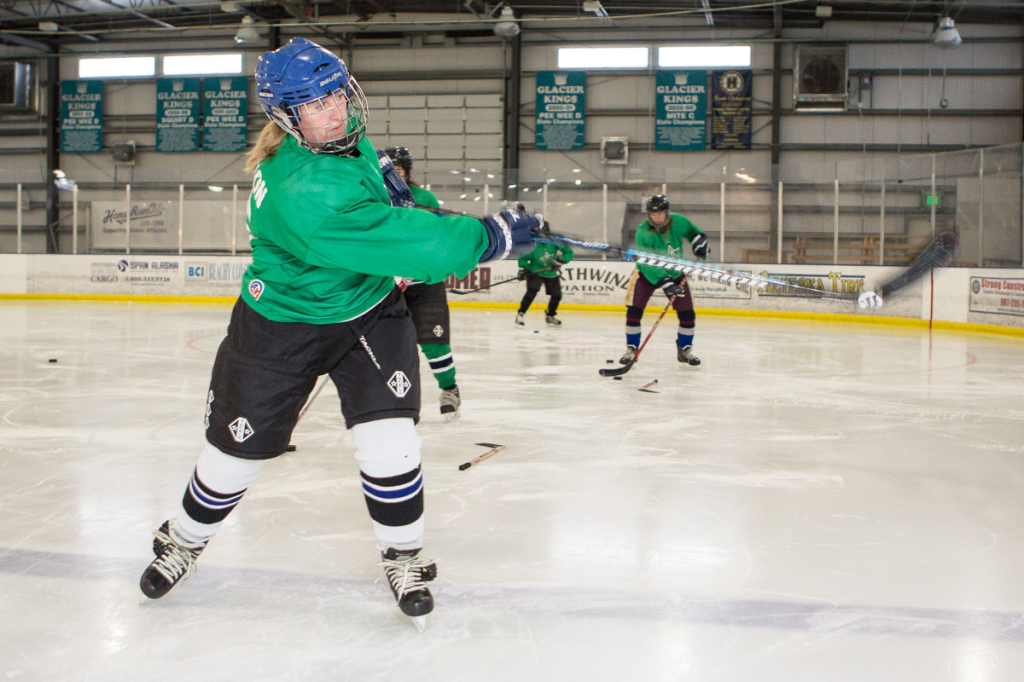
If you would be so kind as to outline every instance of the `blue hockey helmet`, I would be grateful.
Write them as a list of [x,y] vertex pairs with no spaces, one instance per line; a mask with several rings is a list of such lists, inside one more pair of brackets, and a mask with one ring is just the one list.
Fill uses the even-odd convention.
[[[368,114],[365,97],[355,78],[351,76],[343,60],[321,46],[306,39],[297,37],[281,48],[263,54],[258,61],[255,77],[257,97],[268,117],[297,140],[301,146],[315,153],[347,154],[353,150],[365,134]],[[305,115],[342,106],[347,113],[347,124],[341,136],[329,126],[314,128],[307,125],[305,133],[300,128],[300,121]]]

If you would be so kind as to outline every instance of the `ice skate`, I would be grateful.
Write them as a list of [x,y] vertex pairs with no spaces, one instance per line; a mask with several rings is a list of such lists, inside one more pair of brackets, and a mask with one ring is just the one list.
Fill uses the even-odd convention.
[[553,314],[547,314],[545,319],[547,324],[555,326],[561,326],[562,322]]
[[688,346],[682,347],[677,347],[677,358],[679,362],[693,366],[698,366],[701,364],[701,360],[694,355],[692,351],[692,346]]
[[179,582],[185,580],[197,568],[196,560],[206,546],[206,542],[195,545],[190,545],[179,538],[172,528],[171,521],[165,521],[154,534],[153,551],[157,558],[147,567],[140,580],[140,589],[150,599],[160,599]]
[[521,326],[525,326],[525,313],[521,312],[518,312],[515,319],[515,324]]
[[461,402],[458,386],[454,384],[452,387],[442,390],[440,398],[440,412],[446,421],[451,421],[457,419],[460,415],[459,410]]
[[637,352],[637,347],[632,345],[627,345],[627,350],[620,359],[619,363],[623,365],[627,365],[631,363],[635,357]]
[[382,561],[378,564],[383,567],[385,575],[402,612],[411,618],[418,631],[423,633],[426,623],[426,615],[432,611],[434,605],[433,598],[425,583],[434,580],[438,574],[435,561],[420,557],[420,550],[397,550],[389,547],[382,555]]

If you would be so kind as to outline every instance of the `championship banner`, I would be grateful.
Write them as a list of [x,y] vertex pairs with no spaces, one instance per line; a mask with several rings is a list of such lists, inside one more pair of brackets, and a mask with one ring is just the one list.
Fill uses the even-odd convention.
[[237,152],[246,150],[246,139],[248,84],[246,76],[218,77],[205,78],[203,84],[204,103],[203,108],[203,151],[220,152]]
[[581,71],[565,72],[539,71],[536,76],[535,135],[535,150],[584,150],[585,129],[586,72]]
[[752,105],[752,71],[748,70],[712,71],[712,124],[711,149],[751,149],[752,139],[751,121]]
[[972,277],[970,282],[969,311],[1002,315],[1024,316],[1024,279],[1014,278],[988,277]]
[[657,71],[656,76],[656,94],[655,149],[661,151],[690,150],[704,150],[706,145],[707,92],[706,94],[707,75],[706,71]]
[[157,123],[156,152],[193,152],[199,149],[199,106],[200,78],[162,78],[157,80],[157,102],[156,113]]
[[103,80],[66,80],[61,82],[61,153],[86,153],[101,152],[102,145]]

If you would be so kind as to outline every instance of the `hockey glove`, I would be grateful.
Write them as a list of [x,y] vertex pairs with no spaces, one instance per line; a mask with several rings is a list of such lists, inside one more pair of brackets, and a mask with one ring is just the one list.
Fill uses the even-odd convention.
[[674,299],[684,294],[682,287],[669,277],[664,277],[655,284],[660,288],[661,288],[669,299]]
[[491,242],[478,262],[483,262],[514,257],[528,253],[533,249],[533,231],[539,228],[543,220],[542,216],[525,213],[515,210],[504,210],[492,216],[481,218]]
[[517,273],[517,280],[521,281],[525,281],[528,277],[528,270],[524,267],[520,267]]
[[697,233],[691,240],[691,245],[694,255],[701,260],[705,260],[711,251],[706,235],[703,233]]
[[388,192],[393,207],[413,207],[415,204],[413,197],[409,188],[405,181],[401,178],[395,169],[392,160],[384,151],[378,150],[379,163],[385,186]]

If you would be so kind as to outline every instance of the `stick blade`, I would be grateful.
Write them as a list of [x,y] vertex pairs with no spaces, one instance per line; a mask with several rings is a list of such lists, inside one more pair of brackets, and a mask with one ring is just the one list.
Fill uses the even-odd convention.
[[960,240],[954,232],[943,232],[936,236],[925,248],[900,274],[878,287],[877,293],[884,298],[893,295],[910,284],[916,281],[935,268],[948,266],[959,252]]
[[604,377],[611,377],[623,375],[630,371],[635,363],[632,362],[628,364],[618,368],[609,369],[605,368],[599,370],[599,374]]
[[502,445],[494,443],[482,442],[477,442],[479,443],[475,443],[475,445],[487,447],[492,448],[499,447],[503,447]]

